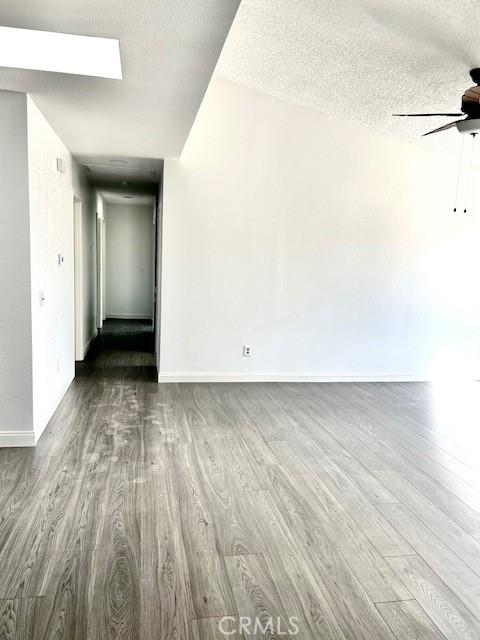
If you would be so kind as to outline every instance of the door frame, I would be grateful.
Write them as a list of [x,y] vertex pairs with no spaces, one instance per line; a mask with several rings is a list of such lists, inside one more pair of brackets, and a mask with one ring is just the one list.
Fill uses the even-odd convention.
[[83,219],[82,202],[78,197],[74,196],[73,203],[74,227],[74,294],[75,356],[75,360],[80,361],[84,359],[84,315],[83,311],[84,299],[83,266]]
[[104,272],[105,268],[105,222],[103,217],[100,217],[97,213],[96,220],[96,260],[97,268],[96,272],[97,276],[97,310],[96,325],[98,330],[102,329],[105,318],[105,276]]

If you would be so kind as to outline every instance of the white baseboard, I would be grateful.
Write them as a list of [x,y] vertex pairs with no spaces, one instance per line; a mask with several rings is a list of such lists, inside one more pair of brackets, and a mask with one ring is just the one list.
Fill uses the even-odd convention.
[[87,342],[84,347],[83,355],[83,359],[86,356],[93,342],[97,336],[98,335],[98,331],[95,331],[95,332]]
[[205,372],[159,372],[158,383],[166,383],[239,382],[426,382],[430,378],[423,374],[361,374],[351,375],[347,374],[323,375],[291,373],[227,373]]
[[0,431],[0,448],[13,447],[34,447],[36,443],[34,431]]
[[148,320],[152,320],[152,315],[150,314],[113,314],[109,313],[106,318],[107,319],[126,319],[137,320],[143,319]]

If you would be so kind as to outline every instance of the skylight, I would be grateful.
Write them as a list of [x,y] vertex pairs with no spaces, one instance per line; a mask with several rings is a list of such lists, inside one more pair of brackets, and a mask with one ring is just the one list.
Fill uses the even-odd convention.
[[122,72],[119,41],[115,39],[94,37],[25,29],[2,27],[0,29],[0,67],[35,70],[116,79],[122,79]]

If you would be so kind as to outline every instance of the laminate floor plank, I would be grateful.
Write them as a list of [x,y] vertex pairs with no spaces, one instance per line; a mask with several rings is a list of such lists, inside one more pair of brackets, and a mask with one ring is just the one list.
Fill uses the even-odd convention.
[[194,630],[192,630],[191,640],[225,640],[225,638],[230,638],[233,640],[244,640],[244,637],[240,630],[240,622],[238,616],[228,616],[219,618],[202,618],[193,620]]
[[[70,640],[81,640],[87,637],[93,621],[89,613],[92,607],[89,595],[97,568],[94,564],[96,562],[95,545],[103,543],[101,535],[103,524],[109,513],[107,488],[113,462],[110,457],[100,456],[90,460],[84,467],[78,480],[71,506],[70,526],[65,538],[61,553],[57,558],[57,564],[46,590],[46,597],[42,600],[40,609],[42,620],[46,617],[50,621],[60,620],[64,631],[64,637]],[[47,627],[55,628],[57,624],[51,621]],[[104,546],[103,551],[106,555],[110,551]]]
[[[392,469],[398,472],[428,499],[479,541],[480,541],[480,513],[467,504],[451,490],[448,484],[441,484],[435,479],[402,456],[392,448],[387,445],[382,445],[382,454],[391,464]],[[398,498],[394,497],[392,502],[398,501]]]
[[[353,570],[338,549],[323,532],[318,519],[312,516],[311,509],[304,499],[303,494],[277,469],[270,467],[272,490],[270,494],[277,508],[300,546],[301,550],[313,571],[319,587],[325,585],[324,595],[331,607],[346,637],[365,638],[389,638],[393,637]],[[348,592],[348,598],[343,597]]]
[[277,460],[271,446],[255,423],[245,411],[237,396],[236,389],[236,385],[227,384],[218,386],[211,391],[224,407],[234,425],[234,429],[245,443],[250,455],[258,466],[262,466],[276,464]]
[[377,441],[384,442],[401,455],[434,478],[441,484],[448,484],[449,490],[453,489],[459,497],[476,510],[480,510],[480,473],[464,464],[435,446],[426,447],[424,442],[419,439],[412,444],[412,436],[406,437],[402,431],[400,419],[388,429],[383,426],[371,429],[371,436]]
[[[38,497],[38,503],[16,516],[15,524],[0,551],[0,598],[17,598],[43,595],[56,568],[58,554],[62,548],[62,542],[67,524],[66,516],[77,478],[77,471],[72,472],[60,470],[49,481],[45,480]],[[13,557],[16,561],[12,562]]]
[[392,505],[380,505],[379,509],[406,538],[417,552],[449,587],[473,614],[480,611],[480,577],[475,573],[428,528],[402,505]]
[[344,634],[325,595],[328,590],[327,585],[312,574],[310,567],[299,546],[295,537],[289,529],[282,516],[276,507],[268,491],[264,491],[254,495],[245,493],[239,497],[245,502],[245,513],[255,528],[255,535],[285,610],[297,620],[303,639],[343,640],[349,636]]
[[251,621],[247,628],[249,637],[258,640],[267,637],[274,639],[282,637],[289,640],[295,637],[296,633],[289,634],[289,629],[292,628],[292,632],[298,631],[298,627],[291,627],[291,620],[284,607],[272,576],[262,555],[243,555],[226,557],[227,568],[240,619]]
[[290,415],[295,416],[302,425],[308,424],[310,436],[329,454],[335,454],[346,451],[355,456],[362,466],[369,470],[390,468],[388,464],[376,453],[345,426],[344,411],[335,411],[332,416],[330,412],[322,414],[315,401],[315,396],[309,392],[311,388],[299,386],[294,393],[295,403],[289,410]]
[[396,494],[404,505],[429,528],[443,542],[476,573],[480,576],[480,542],[453,521],[442,511],[427,499],[397,472],[390,470],[376,472],[378,476],[390,490]]
[[[397,407],[392,403],[387,405],[383,411],[374,403],[368,403],[364,401],[360,406],[360,418],[350,410],[352,418],[348,428],[353,434],[361,436],[362,430],[366,436],[361,438],[365,444],[369,446],[391,466],[388,455],[393,449],[394,455],[405,458],[409,462],[429,475],[476,511],[480,513],[480,481],[477,473],[467,467],[446,454],[441,457],[442,463],[438,462],[435,458],[440,450],[437,446],[426,447],[421,445],[415,446],[405,437],[402,418],[392,418],[392,412],[397,411]],[[461,476],[468,472],[468,481]],[[385,427],[390,424],[390,428]]]
[[301,640],[407,640],[411,638],[480,639],[480,516],[476,428],[480,407],[479,386],[437,393],[433,385],[396,383],[257,383],[157,384],[152,329],[148,322],[107,320],[35,449],[0,449],[0,640],[216,640],[227,637],[247,639],[256,628],[273,617],[273,638],[288,637],[289,622],[295,618]]
[[[427,385],[428,392],[422,393],[421,384],[416,384],[414,394],[407,384],[403,386],[405,401],[399,406],[397,399],[399,385],[384,384],[375,386],[375,394],[388,402],[388,419],[385,419],[385,412],[376,412],[371,402],[371,394],[363,387],[366,394],[362,408],[364,414],[375,413],[377,422],[398,436],[405,438],[432,457],[439,456],[438,461],[443,460],[448,467],[449,461],[456,465],[455,459],[467,467],[480,471],[480,462],[471,450],[465,446],[465,440],[462,436],[463,429],[468,428],[474,415],[472,408],[480,410],[475,384],[464,383],[460,395],[455,390],[455,402],[451,403],[448,398],[450,393],[448,388],[445,393],[434,392],[438,385]],[[434,414],[439,413],[437,405],[440,398],[446,399],[449,405],[448,415],[441,415],[439,421]],[[459,429],[459,417],[461,421],[461,429]]]
[[310,537],[320,537],[338,551],[349,565],[373,602],[410,599],[411,595],[390,569],[386,561],[355,524],[348,514],[319,480],[311,476],[302,476],[294,484],[286,473],[272,466],[270,474],[272,485],[278,492],[289,512],[293,515],[299,508],[304,515],[303,521],[306,532]]
[[[390,558],[388,563],[395,569],[426,614],[438,628],[448,640],[477,640],[480,636],[480,621],[468,609],[462,602],[437,575],[422,558],[416,556]],[[385,614],[385,608],[382,613]]]
[[[279,393],[279,401],[289,414],[290,419],[294,419],[296,428],[292,435],[292,430],[286,439],[299,438],[303,433],[339,467],[346,473],[373,502],[396,502],[397,500],[369,470],[389,468],[391,466],[378,457],[357,438],[355,443],[350,442],[352,451],[344,447],[341,441],[335,437],[321,424],[301,405],[296,404],[292,399],[286,401],[283,393]],[[363,451],[363,455],[360,459],[358,454]],[[296,391],[295,398],[299,395],[300,391]],[[303,399],[304,391],[301,395],[300,403]]]
[[414,554],[413,549],[379,512],[368,498],[340,468],[333,462],[309,439],[302,435],[293,443],[276,442],[271,445],[284,465],[294,474],[303,469],[303,474],[305,478],[312,474],[321,481],[331,495],[336,499],[355,522],[360,531],[368,538],[381,555],[385,556]]
[[413,600],[411,601],[380,603],[376,604],[378,609],[398,640],[445,640],[445,636],[421,608],[417,601]]
[[282,412],[277,403],[272,401],[268,391],[268,386],[264,384],[250,384],[237,384],[237,396],[239,401],[243,407],[243,410],[256,426],[267,442],[271,442],[277,440],[286,440],[290,429],[295,425],[284,412]]
[[140,638],[140,582],[141,578],[140,565],[141,540],[140,535],[139,486],[136,482],[141,469],[130,461],[123,461],[114,460],[110,466],[106,490],[107,494],[105,512],[97,532],[95,545],[91,552],[90,582],[88,586],[88,637],[97,640],[107,637],[119,637],[133,639]]
[[170,463],[166,457],[154,465],[147,465],[145,471],[145,481],[140,488],[141,497],[140,504],[141,541],[140,556],[140,640],[149,640],[153,638],[161,638],[165,640],[174,640],[193,637],[197,630],[193,620],[195,616],[187,555],[183,541],[179,502],[177,498],[173,472]]
[[180,511],[181,530],[187,555],[195,617],[217,617],[237,614],[230,584],[218,539],[218,532],[215,526],[213,510],[206,497],[200,474],[195,450],[190,444],[171,447],[171,460]]
[[19,640],[22,638],[33,638],[34,628],[34,623],[38,601],[38,598],[26,598],[22,599],[0,599],[0,640]]

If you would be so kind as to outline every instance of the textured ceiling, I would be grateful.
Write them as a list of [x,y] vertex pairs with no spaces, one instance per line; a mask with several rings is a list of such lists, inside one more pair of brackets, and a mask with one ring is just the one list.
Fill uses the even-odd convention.
[[0,89],[28,92],[67,146],[74,154],[161,158],[180,154],[206,89],[240,0],[85,0],[0,0],[0,25],[117,38],[120,42],[124,77],[123,81],[0,68]]
[[[464,90],[473,84],[467,73],[471,67],[480,66],[480,6],[477,0],[260,0],[243,0],[215,72],[221,77],[281,99],[329,114],[358,121],[386,133],[434,146],[441,135],[420,139],[420,134],[450,121],[444,118],[392,119],[391,113],[409,111],[458,111]],[[447,132],[441,143],[452,138],[457,132]]]

